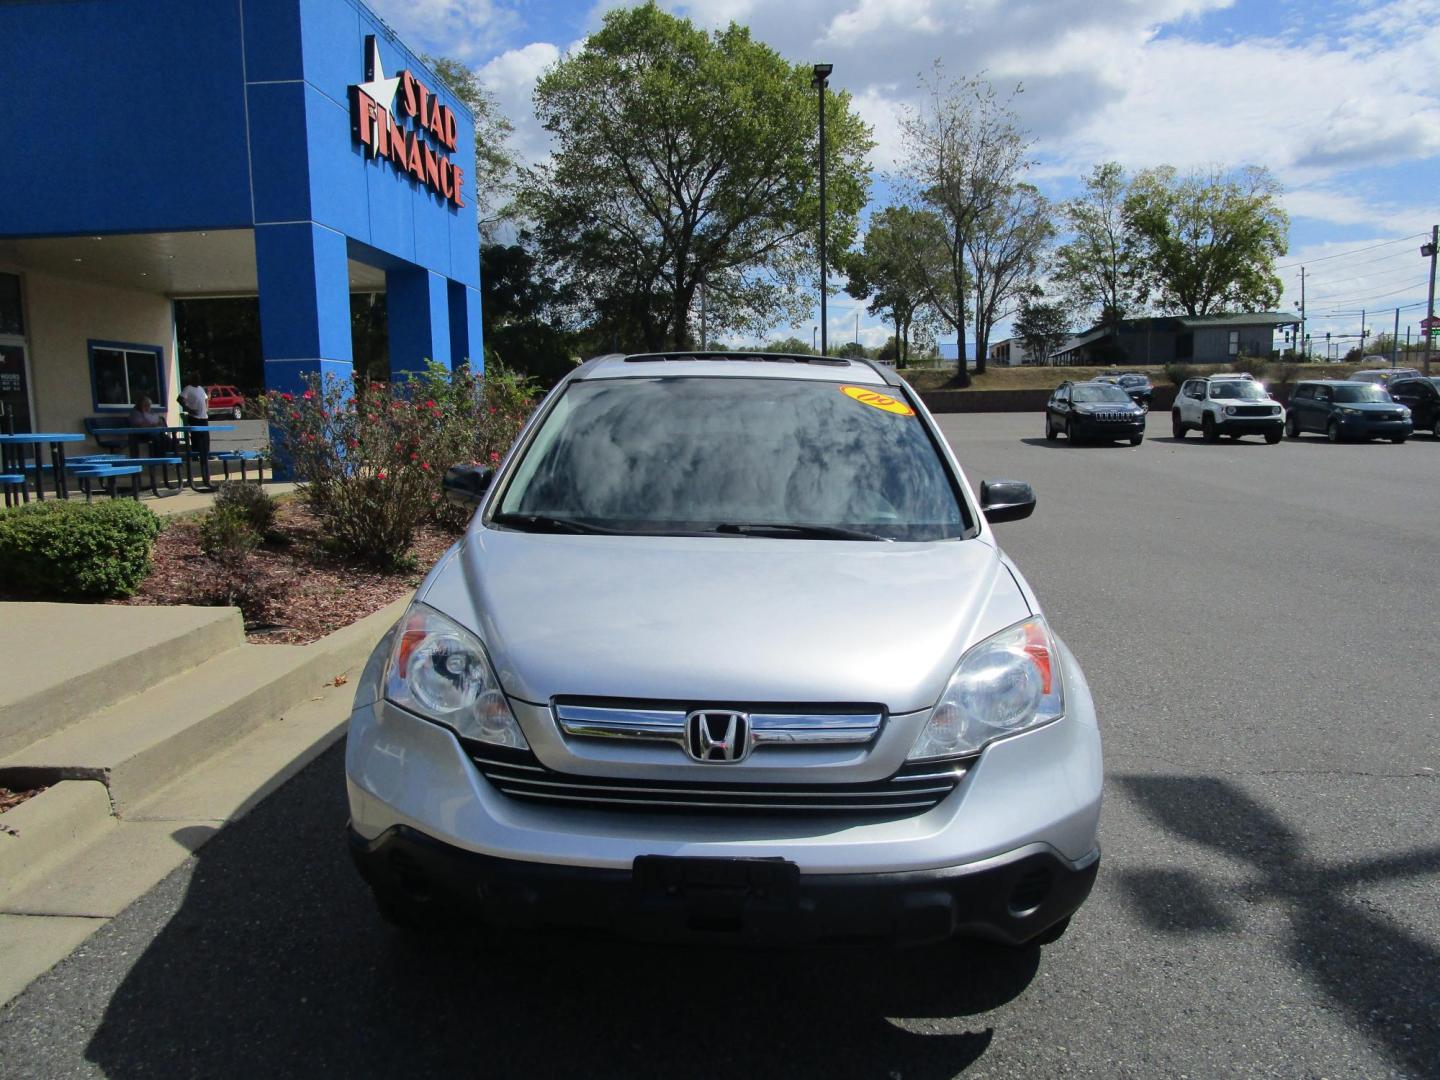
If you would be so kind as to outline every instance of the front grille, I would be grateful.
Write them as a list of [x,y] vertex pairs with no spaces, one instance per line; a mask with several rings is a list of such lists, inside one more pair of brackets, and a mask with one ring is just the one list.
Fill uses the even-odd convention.
[[1137,422],[1142,418],[1136,413],[1120,411],[1105,411],[1091,414],[1091,418],[1100,422],[1127,422],[1132,423]]
[[1268,416],[1274,415],[1274,406],[1266,405],[1242,405],[1238,406],[1234,406],[1234,415],[1247,417]]
[[957,787],[972,762],[910,763],[886,780],[851,784],[729,783],[718,777],[689,781],[653,780],[586,776],[559,772],[543,766],[533,753],[467,742],[464,748],[486,780],[507,796],[544,804],[619,811],[802,815],[852,814],[897,817],[914,816],[934,807]]

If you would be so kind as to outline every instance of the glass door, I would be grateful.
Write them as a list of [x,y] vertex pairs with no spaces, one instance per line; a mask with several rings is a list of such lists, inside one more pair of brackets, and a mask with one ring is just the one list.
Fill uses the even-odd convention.
[[26,350],[22,342],[10,342],[0,339],[0,428],[7,432],[28,433],[32,431],[29,397],[28,370]]

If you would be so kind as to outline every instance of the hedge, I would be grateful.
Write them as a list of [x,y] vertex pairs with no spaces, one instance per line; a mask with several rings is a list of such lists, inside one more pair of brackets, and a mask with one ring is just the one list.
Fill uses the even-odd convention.
[[38,502],[0,511],[0,579],[9,590],[40,597],[73,598],[106,598],[131,596],[151,570],[152,543],[161,530],[161,520],[147,507],[126,498],[91,504],[65,501]]

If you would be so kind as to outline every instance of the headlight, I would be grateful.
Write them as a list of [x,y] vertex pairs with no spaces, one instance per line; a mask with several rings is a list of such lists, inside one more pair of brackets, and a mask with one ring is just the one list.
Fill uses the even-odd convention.
[[423,717],[448,726],[463,737],[497,745],[521,748],[528,747],[480,642],[474,634],[432,608],[416,602],[405,615],[390,658],[385,681],[386,699]]
[[1412,415],[1411,410],[1407,407],[1401,406],[1400,412],[1403,419],[1409,419]]
[[1064,700],[1057,648],[1043,618],[1036,616],[1014,625],[972,647],[964,654],[909,754],[909,760],[974,754],[992,740],[1053,722],[1064,713]]
[[1224,411],[1226,415],[1232,415],[1232,416],[1236,414],[1236,407],[1232,405],[1230,406],[1225,406]]
[[1354,408],[1342,407],[1337,410],[1340,414],[1348,416],[1358,416],[1362,414],[1362,411]]

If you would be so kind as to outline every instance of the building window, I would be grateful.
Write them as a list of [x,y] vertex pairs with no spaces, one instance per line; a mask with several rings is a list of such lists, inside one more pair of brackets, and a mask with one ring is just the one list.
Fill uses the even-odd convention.
[[97,411],[129,410],[143,397],[147,397],[163,411],[165,407],[165,385],[163,365],[163,352],[160,347],[91,341],[89,345],[94,405]]
[[1239,351],[1239,341],[1240,335],[1238,330],[1231,330],[1228,336],[1228,355],[1233,357],[1238,355]]
[[24,327],[20,288],[20,280],[17,275],[0,273],[0,335],[23,336]]

